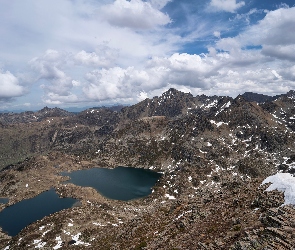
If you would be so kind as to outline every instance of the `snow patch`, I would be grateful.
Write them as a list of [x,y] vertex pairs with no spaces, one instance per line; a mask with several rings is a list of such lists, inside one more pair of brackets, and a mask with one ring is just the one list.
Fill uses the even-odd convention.
[[289,173],[277,173],[276,175],[270,176],[265,179],[261,184],[272,183],[266,190],[267,191],[277,190],[283,192],[284,192],[284,198],[285,200],[284,205],[295,205],[295,178]]
[[46,244],[46,242],[42,242],[42,240],[40,239],[36,240],[35,239],[33,244],[38,246],[35,246],[35,248],[43,248]]
[[73,244],[76,245],[81,245],[90,246],[91,244],[80,241],[79,238],[81,235],[81,233],[79,233],[77,234],[73,236],[72,235],[72,240],[77,241]]
[[63,244],[61,243],[64,241],[62,241],[60,236],[58,236],[58,238],[57,236],[55,240],[57,241],[57,245],[53,247],[53,249],[57,249],[61,248]]
[[219,127],[224,124],[227,125],[229,124],[227,123],[221,122],[217,122],[213,120],[210,120],[210,123],[213,124],[214,124],[218,127]]
[[99,226],[107,226],[102,224],[100,224],[102,223],[93,222],[94,225]]
[[169,199],[177,199],[175,197],[168,194],[165,194],[165,198],[166,197]]

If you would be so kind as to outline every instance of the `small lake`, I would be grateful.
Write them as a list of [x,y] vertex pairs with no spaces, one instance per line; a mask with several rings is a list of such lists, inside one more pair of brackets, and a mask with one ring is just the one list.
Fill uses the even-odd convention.
[[54,189],[44,192],[37,196],[33,198],[21,201],[11,206],[7,207],[0,212],[0,225],[3,231],[7,232],[11,236],[15,236],[24,228],[28,225],[46,216],[66,208],[72,207],[77,200],[72,198],[59,198]]
[[89,187],[93,187],[101,194],[106,197],[111,199],[127,201],[130,200],[145,197],[151,193],[151,189],[160,178],[161,174],[150,170],[134,168],[132,167],[118,167],[113,169],[99,168],[95,168],[84,170],[80,170],[69,173],[63,173],[62,176],[68,176],[71,178],[67,183],[72,183],[79,186]]
[[0,203],[4,204],[8,203],[9,199],[7,198],[0,198]]
[[[114,169],[96,168],[76,171],[69,173],[62,173],[63,176],[69,176],[71,179],[65,183],[72,183],[79,186],[92,187],[104,196],[111,199],[126,201],[147,196],[151,193],[151,189],[160,177],[162,175],[150,170],[140,169],[129,167],[118,167]],[[0,212],[0,227],[11,236],[17,235],[23,228],[32,223],[60,210],[72,207],[78,200],[71,198],[59,198],[54,189],[51,189],[33,198],[21,201],[11,206],[7,207]],[[5,198],[2,202],[8,201]]]

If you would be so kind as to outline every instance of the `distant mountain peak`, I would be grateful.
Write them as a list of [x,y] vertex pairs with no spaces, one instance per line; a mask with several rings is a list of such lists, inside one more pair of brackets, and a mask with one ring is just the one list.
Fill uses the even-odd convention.
[[171,88],[169,89],[161,95],[164,97],[181,96],[186,95],[193,96],[189,93],[185,93],[174,88]]
[[174,88],[170,88],[170,89],[163,93],[166,94],[164,93],[174,94],[182,92]]
[[286,96],[292,99],[295,99],[295,91],[294,90],[290,90],[290,91],[286,93]]
[[276,97],[266,95],[262,94],[255,93],[251,92],[245,92],[245,93],[241,95],[246,101],[252,102],[254,101],[258,103],[264,103],[262,102],[272,101],[276,99]]

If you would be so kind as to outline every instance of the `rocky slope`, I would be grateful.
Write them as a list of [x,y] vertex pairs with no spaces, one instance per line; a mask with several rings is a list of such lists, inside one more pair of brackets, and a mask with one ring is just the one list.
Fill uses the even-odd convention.
[[[2,166],[6,166],[1,172],[0,196],[9,198],[8,206],[54,187],[61,196],[75,197],[81,200],[80,206],[58,212],[28,226],[12,239],[3,232],[0,239],[1,246],[7,249],[25,249],[47,247],[51,249],[231,249],[294,249],[295,241],[295,211],[293,205],[280,206],[285,202],[283,192],[265,190],[269,184],[261,185],[265,178],[278,172],[295,173],[295,91],[269,99],[255,94],[256,102],[245,94],[234,99],[229,97],[220,97],[194,96],[171,89],[159,96],[145,100],[135,105],[118,110],[104,109],[89,109],[75,115],[49,109],[44,110],[51,116],[30,114],[29,118],[24,114],[12,119],[1,119],[0,135],[1,143],[1,157],[10,157],[12,164],[6,167],[8,161],[1,159]],[[119,165],[153,169],[165,173],[153,189],[153,193],[145,198],[127,202],[109,200],[101,196],[94,189],[62,184],[63,177],[58,174],[63,171],[90,168],[95,166],[114,167]],[[25,160],[15,163],[19,159],[29,157]],[[33,116],[39,117],[35,122]]]

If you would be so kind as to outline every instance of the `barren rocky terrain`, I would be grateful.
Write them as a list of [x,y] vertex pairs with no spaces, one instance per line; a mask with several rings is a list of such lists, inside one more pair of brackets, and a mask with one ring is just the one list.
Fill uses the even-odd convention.
[[[78,114],[73,114],[60,109],[45,108],[37,112],[27,112],[19,114],[0,114],[0,164],[2,169],[0,173],[0,197],[9,198],[9,203],[0,205],[1,210],[22,200],[31,198],[53,187],[61,197],[76,197],[80,202],[71,208],[52,214],[27,226],[18,235],[11,237],[2,231],[0,237],[0,245],[2,249],[195,249],[295,249],[295,211],[292,202],[287,202],[283,192],[277,190],[265,191],[271,183],[262,184],[266,177],[280,173],[293,174],[295,170],[295,92],[291,91],[283,95],[271,97],[250,93],[246,93],[235,98],[214,96],[194,96],[171,89],[161,95],[115,111],[105,108],[88,109]],[[96,167],[113,168],[117,166],[130,166],[155,170],[163,173],[150,195],[144,198],[126,202],[107,199],[90,187],[82,187],[63,182],[68,178],[59,174],[63,172]],[[295,199],[291,192],[289,200]]]

